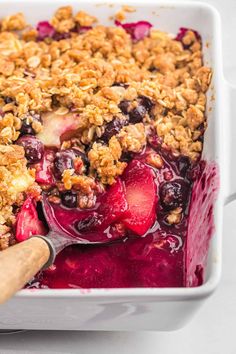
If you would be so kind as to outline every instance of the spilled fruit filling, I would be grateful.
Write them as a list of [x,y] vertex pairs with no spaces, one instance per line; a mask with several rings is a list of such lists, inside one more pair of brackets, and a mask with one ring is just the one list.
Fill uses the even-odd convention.
[[[214,163],[201,161],[201,156],[206,126],[206,95],[211,79],[211,69],[203,65],[201,34],[191,29],[183,28],[175,35],[159,31],[158,24],[151,24],[147,21],[125,22],[126,13],[134,11],[126,6],[116,14],[113,22],[108,26],[101,25],[96,18],[82,11],[74,14],[70,5],[58,9],[50,21],[41,21],[34,27],[27,24],[23,14],[19,13],[2,19],[0,29],[0,251],[34,235],[46,235],[50,229],[77,239],[86,239],[89,244],[68,247],[58,255],[53,265],[36,276],[27,286],[37,288],[177,287],[202,285],[210,239],[214,230],[213,208],[218,186],[218,172]],[[98,246],[89,242],[104,242]]]

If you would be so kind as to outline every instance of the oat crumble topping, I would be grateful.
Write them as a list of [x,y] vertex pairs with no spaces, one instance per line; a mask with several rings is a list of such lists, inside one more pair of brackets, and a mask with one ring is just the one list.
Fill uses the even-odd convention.
[[[76,134],[63,140],[62,149],[79,148],[82,153],[87,154],[89,169],[85,168],[83,159],[77,159],[77,169],[66,169],[61,177],[61,186],[67,190],[74,188],[80,191],[79,205],[81,208],[94,206],[98,184],[112,184],[118,176],[122,174],[127,164],[122,158],[124,153],[138,153],[144,149],[150,132],[157,134],[163,146],[169,148],[175,155],[182,154],[195,161],[200,157],[202,149],[202,138],[206,125],[206,92],[210,84],[212,72],[210,68],[204,66],[202,57],[201,40],[194,31],[187,30],[181,42],[170,35],[152,27],[149,35],[137,42],[120,26],[104,26],[98,23],[96,18],[82,11],[74,15],[71,6],[64,6],[57,11],[46,28],[51,31],[49,36],[42,37],[39,26],[34,28],[26,23],[24,15],[20,13],[4,18],[0,26],[0,195],[0,250],[6,248],[12,241],[12,226],[16,220],[12,209],[20,205],[29,191],[39,198],[40,189],[35,182],[35,171],[27,164],[23,148],[14,144],[22,133],[29,134],[30,129],[39,137],[45,138],[45,131],[51,127],[49,118],[56,114],[66,120],[72,119],[75,125]],[[162,158],[157,154],[149,157],[149,164],[157,168],[162,168]],[[181,210],[174,210],[168,217],[168,223],[178,223],[181,217]],[[115,15],[117,20],[122,21],[133,8],[125,7]],[[140,105],[144,99],[148,99],[148,108],[141,110]],[[58,136],[57,144],[61,143]]]
[[26,160],[24,157],[24,150],[22,147],[15,145],[0,145],[0,250],[7,248],[12,241],[11,232],[11,228],[15,221],[15,217],[13,214],[13,205],[20,206],[24,199],[24,192],[34,185],[34,172],[26,168]]

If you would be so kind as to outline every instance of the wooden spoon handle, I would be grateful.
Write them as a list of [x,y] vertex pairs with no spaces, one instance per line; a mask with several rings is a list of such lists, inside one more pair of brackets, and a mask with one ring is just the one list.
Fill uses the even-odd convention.
[[50,250],[48,245],[46,241],[39,237],[34,237],[0,252],[0,304],[6,301],[20,289],[45,265],[48,260],[50,256]]

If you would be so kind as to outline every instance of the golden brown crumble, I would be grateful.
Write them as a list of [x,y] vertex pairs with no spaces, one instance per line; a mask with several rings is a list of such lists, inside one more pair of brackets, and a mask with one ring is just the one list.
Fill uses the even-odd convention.
[[150,165],[158,169],[162,168],[164,166],[164,162],[162,158],[158,153],[152,152],[147,155],[146,162]]
[[24,150],[22,147],[15,145],[0,145],[0,250],[6,248],[10,241],[11,235],[10,229],[9,227],[14,224],[15,218],[12,212],[12,205],[20,205],[24,199],[23,192],[27,191],[34,183],[34,177],[32,172],[26,168],[26,160],[24,157]]
[[121,145],[115,136],[109,140],[109,145],[107,146],[100,143],[94,143],[91,150],[89,151],[88,156],[90,161],[91,169],[96,170],[100,178],[102,183],[107,184],[112,184],[117,176],[122,174],[127,164],[124,162],[119,161],[122,153]]
[[1,24],[1,31],[10,31],[23,30],[27,25],[23,14],[21,13],[17,13],[17,14],[5,17],[2,21]]
[[55,14],[51,21],[51,23],[55,29],[59,32],[63,33],[64,32],[69,32],[75,25],[75,21],[73,17],[72,10],[73,9],[69,6],[65,6],[58,9]]
[[126,152],[128,151],[131,152],[139,152],[143,149],[146,144],[146,137],[145,128],[143,123],[138,123],[136,124],[131,124],[122,128],[120,132],[117,136],[118,139],[120,143],[122,150]]
[[[121,175],[127,165],[122,160],[122,152],[140,152],[146,145],[146,135],[151,131],[155,131],[164,145],[171,149],[176,155],[181,154],[189,156],[193,160],[199,159],[202,149],[201,137],[206,126],[206,93],[211,80],[211,69],[203,65],[201,40],[192,30],[188,30],[180,43],[167,33],[151,28],[149,37],[133,42],[131,37],[123,28],[112,26],[107,27],[98,23],[96,18],[82,11],[74,15],[71,6],[64,6],[57,10],[50,22],[57,34],[62,36],[61,40],[50,38],[38,40],[39,31],[27,24],[22,13],[9,16],[3,19],[0,26],[0,207],[0,249],[7,247],[11,238],[11,226],[15,221],[11,206],[21,204],[27,190],[37,198],[41,190],[34,181],[34,172],[27,169],[23,149],[15,145],[10,145],[18,139],[23,122],[31,124],[35,134],[42,134],[43,126],[40,120],[33,119],[34,113],[43,116],[49,112],[66,116],[73,113],[78,117],[78,129],[73,141],[65,141],[62,148],[85,145],[89,146],[88,157],[90,164],[89,176],[85,175],[84,171],[65,170],[62,179],[64,189],[76,188],[80,191],[79,206],[84,207],[93,205],[95,185],[94,177],[98,176],[102,184],[112,184],[117,176]],[[128,113],[139,105],[139,99],[144,96],[149,98],[153,104],[151,111],[146,113],[142,120],[137,123],[129,122],[107,141],[100,140],[105,133],[107,125],[116,119],[121,121],[127,118],[127,114],[122,111],[120,103],[129,101]],[[148,157],[148,164],[161,169],[163,161],[157,153]],[[116,15],[116,20],[123,21],[126,15],[135,9],[125,6]],[[168,223],[174,223],[181,219],[181,212],[173,211],[168,217]]]
[[69,190],[73,187],[72,186],[76,189],[77,189],[86,194],[90,193],[92,190],[96,188],[96,184],[93,178],[86,176],[74,175],[74,170],[65,170],[63,174],[62,180],[64,184],[65,189]]
[[92,26],[95,22],[96,24],[97,20],[96,17],[90,15],[83,11],[79,11],[75,16],[75,21],[78,22],[80,26]]
[[124,5],[115,15],[115,19],[121,22],[125,20],[126,18],[126,13],[131,13],[136,11],[135,8],[130,6]]
[[170,224],[176,224],[180,223],[180,222],[182,218],[182,208],[180,207],[177,208],[171,211],[167,217],[167,222]]

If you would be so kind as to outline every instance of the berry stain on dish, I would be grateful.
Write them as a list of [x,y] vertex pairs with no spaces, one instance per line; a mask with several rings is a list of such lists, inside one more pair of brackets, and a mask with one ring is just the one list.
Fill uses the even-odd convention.
[[[205,113],[206,93],[211,81],[211,69],[203,65],[201,36],[197,31],[181,27],[176,37],[155,29],[156,25],[145,21],[123,23],[117,18],[113,26],[107,27],[98,26],[94,17],[81,11],[74,15],[70,6],[59,8],[51,21],[42,21],[33,29],[29,30],[21,13],[17,21],[2,20],[2,27],[12,36],[17,35],[26,54],[22,64],[16,53],[7,69],[13,72],[7,76],[2,90],[1,114],[11,128],[11,135],[4,141],[4,132],[0,126],[0,153],[7,170],[5,177],[9,182],[6,204],[8,208],[1,208],[0,250],[37,234],[46,235],[49,227],[62,231],[74,239],[84,235],[90,242],[108,240],[106,244],[69,246],[58,255],[53,266],[37,274],[27,287],[32,288],[103,288],[126,287],[171,287],[198,286],[203,283],[209,245],[214,229],[213,207],[218,189],[218,170],[215,163],[201,160],[204,132],[207,126]],[[24,99],[14,95],[14,81],[8,79],[10,75],[20,76],[26,85],[22,87]],[[18,65],[26,65],[23,79]],[[42,202],[44,206],[45,218],[42,212]]]

